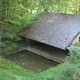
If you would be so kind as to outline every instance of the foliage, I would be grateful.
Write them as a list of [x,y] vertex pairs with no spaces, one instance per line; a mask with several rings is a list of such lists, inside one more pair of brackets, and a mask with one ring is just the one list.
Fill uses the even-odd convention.
[[[23,28],[25,27],[32,22],[32,19],[33,21],[36,17],[38,13],[32,14],[32,10],[31,10],[33,6],[33,10],[34,8],[35,3],[33,2],[31,2],[24,0],[24,3],[23,0],[7,0],[9,1],[5,0],[1,0],[1,3],[0,3],[2,7],[1,6],[1,10],[4,11],[5,8],[6,13],[4,14],[6,15],[1,14],[1,16],[5,16],[3,17],[5,18],[2,17],[2,19],[0,19],[1,20],[1,24],[6,24],[4,25],[9,24],[12,28],[10,35],[11,39],[12,37],[15,38],[17,34],[17,32],[18,32]],[[11,28],[9,26],[5,26],[5,28],[8,27],[6,28]],[[4,2],[5,5],[3,5]],[[3,6],[4,8],[4,9],[2,8]],[[7,9],[6,7],[7,5]],[[14,34],[16,35],[13,35]]]
[[40,8],[43,8],[48,11],[55,12],[65,13],[72,14],[80,14],[80,0],[66,0],[68,1],[64,0],[44,0],[46,1],[42,0],[40,1],[41,5],[39,6],[43,6]]
[[[73,73],[74,75],[77,68],[80,68],[80,47],[78,46],[71,46],[67,49],[69,49],[69,56],[67,58],[66,62],[55,67],[43,72],[36,75],[32,78],[30,79],[33,80],[73,80],[73,75],[74,77]],[[79,74],[78,76],[80,76]],[[79,44],[79,43],[78,42],[78,44]]]
[[[21,0],[0,0],[1,1],[0,4],[2,6],[1,9],[2,13],[1,16],[5,16],[0,19],[1,21],[2,26],[4,23],[5,25],[5,29],[7,27],[8,28],[12,28],[10,33],[9,34],[9,38],[17,40],[20,38],[17,36],[17,34],[21,29],[25,27],[33,21],[36,17],[38,13],[32,14],[32,10],[31,12],[32,6],[34,10],[34,7],[35,3],[33,2],[31,2],[24,0],[25,1]],[[6,24],[9,24],[11,26],[6,26]],[[2,8],[3,6],[4,8],[4,9]],[[4,11],[5,10],[5,13]]]
[[68,61],[72,63],[80,63],[80,47],[76,46],[71,46],[67,49],[69,49],[69,56],[67,58]]
[[[73,78],[77,78],[76,76],[79,76],[80,77],[79,70],[78,73],[75,73],[76,72],[76,69],[79,69],[80,70],[80,47],[78,46],[79,43],[77,44],[77,46],[71,46],[68,48],[69,49],[69,56],[67,57],[67,59],[65,63],[57,65],[57,66],[46,71],[42,72],[34,76],[33,76],[33,78],[30,78],[31,80],[73,80]],[[77,75],[75,76],[75,75]]]
[[73,80],[73,77],[72,77],[75,72],[76,68],[79,68],[80,67],[80,63],[74,64],[70,62],[66,62],[62,64],[60,64],[57,66],[53,68],[51,68],[43,72],[41,72],[33,75],[31,74],[34,74],[29,71],[23,69],[14,63],[10,61],[7,60],[7,59],[0,57],[0,77],[1,75],[0,80],[5,80],[3,79],[7,80],[11,79],[12,80]]
[[8,40],[9,41],[6,41],[5,45],[6,43],[5,47],[1,47],[4,49],[2,50],[1,48],[0,53],[3,55],[8,56],[12,54],[14,54],[18,52],[17,49],[18,45],[14,42],[12,40],[12,42]]
[[[27,0],[0,0],[0,12],[1,10],[0,17],[1,15],[0,20],[1,24],[10,25],[12,29],[11,28],[11,33],[9,33],[10,35],[8,36],[12,39],[16,38],[14,39],[18,40],[19,38],[17,35],[17,34],[21,29],[25,27],[33,21],[38,15],[39,14],[45,10],[51,11],[54,12],[60,12],[67,13],[71,13],[75,14],[75,13],[79,14],[80,10],[79,11],[80,7],[80,0],[66,0],[68,1],[62,0],[52,0],[48,1],[50,0],[45,0],[45,1],[43,0],[38,1],[40,0],[34,0],[36,1],[30,0],[31,1]],[[10,28],[9,26],[5,26],[5,28],[8,27],[6,28]]]
[[[30,79],[33,80],[73,80],[74,74],[76,75],[75,72],[77,68],[80,68],[80,47],[76,46],[71,46],[67,49],[69,49],[69,56],[67,58],[66,62],[55,67],[43,72],[36,75],[32,78]],[[78,76],[80,76],[79,74]],[[79,43],[78,42],[78,44],[79,44]]]
[[15,41],[10,39],[9,36],[11,32],[12,28],[9,26],[7,27],[6,25],[6,27],[2,25],[1,24],[1,28],[0,29],[1,29],[0,34],[0,54],[6,54],[4,55],[12,54],[16,53],[16,49],[18,45],[17,45]]
[[42,72],[38,74],[37,74],[31,78],[29,79],[32,80],[73,80],[73,76],[72,78],[74,71],[75,73],[75,69],[79,67],[80,67],[80,65],[76,64],[76,65],[69,62],[65,62],[65,63],[59,65],[46,71]]
[[66,0],[68,1],[62,0],[44,0],[46,1],[42,0],[34,0],[36,1],[32,0],[0,0],[0,47],[2,47],[8,44],[6,43],[5,45],[3,41],[4,38],[9,39],[16,41],[21,40],[21,38],[17,35],[20,30],[21,30],[33,21],[38,15],[39,14],[45,10],[52,12],[56,12],[67,13],[76,14],[74,13],[79,14],[80,12],[80,0]]
[[[16,43],[20,40],[21,40],[19,36],[17,34],[18,32],[32,22],[38,15],[39,14],[45,10],[52,12],[71,13],[69,14],[80,14],[80,0],[49,0],[31,0],[0,0],[0,53],[2,53],[6,55],[8,55],[16,53],[16,49],[18,45]],[[0,57],[0,80],[18,80],[72,80],[72,75],[77,67],[80,67],[80,48],[76,46],[72,46],[68,49],[70,50],[69,55],[71,55],[67,57],[68,62],[65,63],[57,66],[58,67],[53,68],[41,73],[36,74],[36,75],[31,78],[31,75],[27,73],[27,71],[21,68],[15,64],[8,61]]]
[[[0,7],[1,8],[1,12],[2,12],[0,15],[1,15],[0,24],[0,49],[2,53],[10,53],[10,51],[12,55],[13,54],[13,50],[16,51],[14,49],[18,48],[17,47],[16,40],[17,42],[21,40],[21,39],[18,35],[18,33],[21,29],[25,27],[29,24],[37,17],[38,13],[32,14],[31,10],[30,9],[34,6],[32,5],[36,5],[31,2],[26,2],[28,1],[24,0],[24,3],[23,0],[0,0],[0,5],[3,7]],[[5,8],[5,13],[4,11]],[[4,10],[3,8],[4,6]]]
[[29,79],[27,78],[32,76],[32,73],[29,71],[22,68],[16,64],[12,62],[7,60],[7,59],[0,57],[0,80],[27,80]]

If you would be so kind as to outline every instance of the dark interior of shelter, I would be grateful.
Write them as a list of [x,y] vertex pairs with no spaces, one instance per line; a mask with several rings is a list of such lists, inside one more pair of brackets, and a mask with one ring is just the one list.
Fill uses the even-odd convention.
[[28,42],[27,49],[32,52],[42,56],[48,59],[50,59],[59,63],[65,62],[66,58],[66,57],[68,54],[68,50],[63,50],[49,45],[36,41],[29,39],[26,41]]

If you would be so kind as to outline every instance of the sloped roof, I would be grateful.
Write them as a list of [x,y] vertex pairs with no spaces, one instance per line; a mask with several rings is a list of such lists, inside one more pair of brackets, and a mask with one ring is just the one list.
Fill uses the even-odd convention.
[[26,28],[22,30],[19,34],[21,36],[37,41],[43,43],[59,48],[65,50],[71,43],[75,37],[79,34],[80,30],[80,15],[70,14],[57,13],[47,12],[43,12],[43,13],[39,15],[37,19]]

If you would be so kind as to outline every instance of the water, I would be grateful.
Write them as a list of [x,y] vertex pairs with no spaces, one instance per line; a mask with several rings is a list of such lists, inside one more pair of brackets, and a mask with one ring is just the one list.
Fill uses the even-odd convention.
[[7,57],[7,59],[8,59],[16,63],[22,67],[33,72],[39,72],[44,71],[48,69],[57,65],[58,63],[55,62],[47,59],[43,57],[37,55],[28,51],[25,51],[18,53]]

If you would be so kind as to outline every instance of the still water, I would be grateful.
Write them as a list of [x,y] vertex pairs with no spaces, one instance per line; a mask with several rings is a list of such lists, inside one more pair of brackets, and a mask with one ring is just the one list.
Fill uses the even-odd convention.
[[12,55],[7,57],[7,59],[8,59],[16,63],[22,67],[33,72],[41,72],[46,70],[57,65],[58,63],[55,62],[47,59],[43,57],[37,55],[28,51],[25,51],[15,54]]

